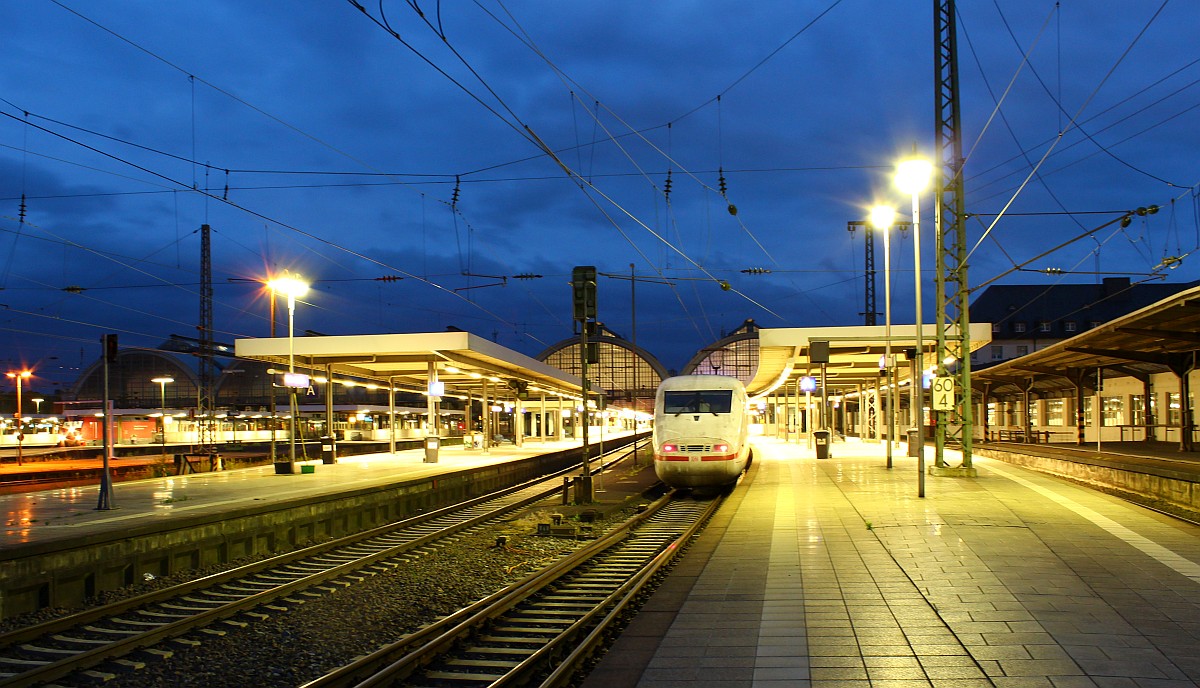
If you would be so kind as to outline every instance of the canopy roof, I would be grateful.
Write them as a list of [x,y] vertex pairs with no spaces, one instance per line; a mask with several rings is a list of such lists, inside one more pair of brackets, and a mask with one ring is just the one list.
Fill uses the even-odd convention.
[[523,384],[531,399],[545,395],[579,400],[582,396],[580,378],[468,332],[395,334],[248,339],[239,340],[235,343],[237,356],[269,362],[286,370],[291,350],[297,370],[323,374],[328,366],[334,374],[373,380],[411,391],[424,392],[428,389],[430,364],[435,365],[437,380],[445,384],[447,395],[480,395],[485,382],[494,388],[496,384],[511,390]]
[[[829,390],[854,391],[858,385],[869,386],[878,383],[880,375],[880,362],[887,348],[886,326],[853,326],[848,327],[784,328],[763,328],[759,330],[760,359],[757,373],[746,388],[752,397],[762,396],[786,384],[796,384],[799,378],[807,375],[820,376],[821,363],[810,363],[812,342],[829,341],[829,361],[824,368]],[[909,372],[903,356],[907,350],[916,350],[916,325],[891,325],[891,352],[899,362],[898,381],[909,380]],[[991,342],[991,325],[984,323],[971,323],[969,347],[973,351]],[[936,325],[926,324],[921,332],[926,366],[933,364],[932,356],[936,345]]]
[[1195,366],[1197,352],[1200,348],[1200,287],[1192,288],[1027,355],[973,373],[973,386],[994,396],[1023,393],[1026,387],[1038,392],[1064,392],[1077,387],[1094,388],[1098,367],[1104,377],[1132,377],[1143,379],[1152,374],[1167,372],[1181,373]]

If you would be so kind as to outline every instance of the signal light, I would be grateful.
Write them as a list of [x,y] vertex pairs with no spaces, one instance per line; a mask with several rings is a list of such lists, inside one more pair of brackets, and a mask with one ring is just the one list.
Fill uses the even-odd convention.
[[115,363],[119,351],[117,334],[105,334],[102,337],[106,361],[110,363]]

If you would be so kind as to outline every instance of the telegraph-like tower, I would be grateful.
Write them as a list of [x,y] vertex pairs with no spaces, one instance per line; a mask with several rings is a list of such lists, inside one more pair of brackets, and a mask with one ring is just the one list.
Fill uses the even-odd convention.
[[215,364],[213,358],[214,343],[213,336],[213,295],[211,253],[211,227],[203,223],[200,229],[201,237],[201,277],[200,294],[199,349],[197,354],[200,358],[197,418],[199,453],[215,456],[216,451],[214,426],[216,422],[215,395]]
[[961,131],[956,33],[955,0],[934,0],[935,42],[935,96],[936,140],[939,156],[935,213],[937,269],[935,278],[938,307],[936,311],[938,376],[950,376],[947,358],[954,357],[956,410],[935,412],[936,467],[944,467],[944,447],[948,444],[961,446],[964,470],[972,468],[971,445],[974,422],[971,387],[967,264]]

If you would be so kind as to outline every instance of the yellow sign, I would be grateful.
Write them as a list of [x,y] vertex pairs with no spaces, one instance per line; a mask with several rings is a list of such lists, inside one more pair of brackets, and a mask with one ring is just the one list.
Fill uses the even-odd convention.
[[932,401],[931,406],[934,411],[951,411],[955,409],[956,403],[954,378],[950,377],[934,377],[930,386]]

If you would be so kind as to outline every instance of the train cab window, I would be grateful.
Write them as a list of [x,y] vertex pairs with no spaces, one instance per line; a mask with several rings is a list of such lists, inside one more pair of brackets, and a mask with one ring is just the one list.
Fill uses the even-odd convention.
[[664,392],[663,412],[667,414],[700,413],[729,414],[732,409],[732,399],[733,395],[731,390],[680,390]]

